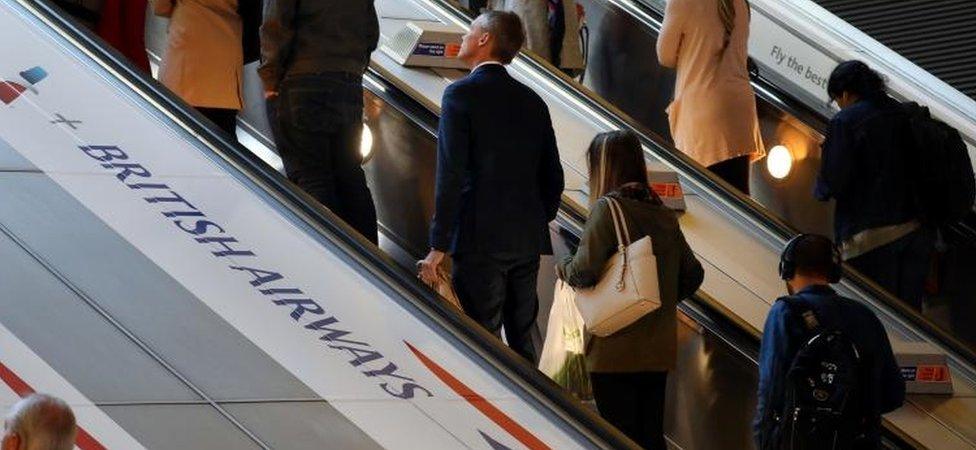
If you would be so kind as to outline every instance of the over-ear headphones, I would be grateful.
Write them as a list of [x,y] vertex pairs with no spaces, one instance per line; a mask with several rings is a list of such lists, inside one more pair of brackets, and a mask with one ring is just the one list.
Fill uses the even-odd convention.
[[831,251],[831,263],[827,273],[829,283],[837,283],[841,280],[843,273],[842,257],[838,248],[830,239],[820,235],[803,233],[795,237],[788,242],[781,255],[779,266],[779,275],[784,280],[791,280],[796,274],[796,257],[795,252],[800,243],[810,241],[820,241],[830,247]]

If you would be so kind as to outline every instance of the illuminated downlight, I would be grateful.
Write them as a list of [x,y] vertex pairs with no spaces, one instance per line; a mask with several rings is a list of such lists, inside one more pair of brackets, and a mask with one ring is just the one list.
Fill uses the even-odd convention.
[[777,179],[784,179],[790,174],[793,163],[793,156],[789,149],[782,145],[777,145],[771,149],[767,157],[767,168],[771,176]]
[[370,158],[372,153],[373,147],[373,135],[371,130],[368,125],[364,124],[363,126],[361,138],[361,146],[360,150],[362,158],[363,163],[366,163]]

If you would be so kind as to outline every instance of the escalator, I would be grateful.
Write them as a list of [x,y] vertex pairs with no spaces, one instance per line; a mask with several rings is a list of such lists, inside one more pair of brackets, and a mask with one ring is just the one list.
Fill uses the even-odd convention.
[[[775,275],[775,261],[784,240],[797,227],[816,232],[818,226],[829,229],[830,215],[826,205],[811,212],[808,186],[818,164],[815,157],[807,158],[806,178],[797,177],[784,183],[769,181],[769,190],[778,195],[779,203],[745,199],[670,148],[669,143],[651,126],[638,120],[607,99],[554,72],[550,66],[527,54],[510,67],[510,74],[544,95],[552,113],[568,181],[566,200],[569,209],[585,215],[585,168],[581,154],[594,132],[617,128],[630,128],[642,132],[650,164],[657,169],[675,169],[685,185],[689,207],[681,220],[689,240],[706,267],[706,283],[698,300],[746,335],[757,336],[770,302],[782,293],[782,285]],[[901,342],[925,342],[946,351],[954,371],[956,394],[952,397],[910,396],[907,406],[887,417],[886,426],[892,438],[918,448],[974,448],[973,359],[971,349],[850,270],[839,290],[845,295],[860,299],[880,315],[896,345]],[[816,148],[824,118],[822,113],[792,99],[776,86],[757,83],[764,130],[780,131],[779,140],[795,142],[798,149],[811,152]],[[464,74],[457,71],[408,69],[399,66],[378,51],[373,57],[373,70],[430,110],[436,111],[441,91],[452,80]],[[447,2],[415,0],[407,2],[377,1],[383,36],[389,36],[407,21],[439,22],[463,27],[470,18]],[[654,61],[646,55],[628,54],[631,50],[653,48],[653,40],[635,41],[636,31],[653,38],[655,30],[619,26],[610,28],[618,45],[606,45],[631,59],[611,61],[622,77],[635,60]],[[636,17],[623,8],[611,12],[634,22]],[[787,221],[776,207],[793,214]],[[701,416],[708,416],[708,407],[694,411]],[[621,93],[639,86],[636,82],[621,89]],[[627,2],[615,0],[606,3],[617,7]],[[750,416],[749,411],[740,409],[737,416]],[[743,255],[748,255],[750,264],[743,264]],[[671,84],[662,77],[660,84]],[[635,81],[647,83],[647,77]]]
[[[669,414],[666,426],[669,441],[678,449],[748,448],[752,438],[748,429],[756,399],[753,390],[737,388],[756,383],[755,363],[758,350],[758,341],[709,307],[700,299],[690,299],[680,304],[681,320],[679,327],[678,370],[671,374],[668,389]],[[374,72],[367,75],[367,102],[376,109],[368,110],[366,124],[372,129],[374,147],[367,168],[367,173],[376,198],[381,227],[389,243],[382,246],[406,268],[424,254],[427,228],[402,226],[411,222],[412,210],[390,207],[396,204],[414,204],[417,200],[412,193],[418,185],[415,177],[430,179],[436,155],[435,115]],[[551,230],[556,259],[563,257],[576,247],[585,218],[567,200]],[[551,263],[543,263],[539,284],[544,293],[537,328],[541,335],[545,333],[555,275]],[[429,197],[421,202],[422,210],[432,207],[433,186],[428,182],[421,188]],[[419,219],[424,225],[429,221],[429,214]]]
[[[741,448],[749,446],[748,425],[754,401],[747,387],[755,385],[754,359],[757,323],[761,324],[768,302],[781,292],[781,284],[762,267],[774,267],[776,248],[790,229],[749,201],[726,192],[722,184],[701,173],[699,168],[668,151],[666,145],[650,133],[645,133],[649,159],[654,167],[678,170],[688,191],[689,211],[681,219],[694,248],[706,265],[707,282],[698,298],[681,305],[687,320],[681,330],[680,370],[670,388],[668,430],[673,442],[682,448]],[[403,265],[409,265],[413,256],[423,249],[430,202],[433,153],[430,116],[436,117],[438,92],[449,80],[461,74],[450,71],[420,71],[398,67],[376,53],[367,86],[374,104],[367,107],[367,116],[373,116],[374,154],[367,165],[384,232],[384,247]],[[180,406],[203,406],[214,410],[243,433],[255,436],[250,446],[302,446],[282,439],[282,431],[297,427],[296,436],[306,436],[308,447],[345,435],[341,431],[362,431],[365,425],[340,421],[325,432],[308,422],[323,426],[346,412],[327,411],[310,420],[292,415],[333,404],[358,403],[347,398],[331,398],[326,402],[305,390],[304,396],[284,393],[257,395],[234,393],[210,394],[210,385],[192,391],[206,400],[117,400],[91,399],[104,412],[116,406],[128,412],[108,415],[142,441],[149,435],[161,436],[173,429],[165,420],[186,420],[181,425],[191,430],[209,427],[196,423]],[[585,212],[584,196],[579,192],[585,185],[585,173],[578,155],[594,132],[616,127],[637,127],[615,107],[576,91],[574,84],[546,72],[546,65],[523,57],[512,69],[515,75],[545,95],[553,112],[569,183],[562,215],[552,232],[569,238],[558,240],[561,253],[573,245],[572,238]],[[903,414],[892,428],[892,442],[903,439],[913,446],[935,448],[964,448],[956,444],[966,441],[965,430],[958,432],[958,424],[966,425],[965,412],[970,405],[954,399],[939,405],[926,404],[927,399],[917,399],[910,408],[915,412]],[[585,418],[559,428],[576,430],[600,429],[599,421],[563,402],[564,398],[544,388],[551,385],[526,372],[524,367],[513,364],[501,370],[517,388],[527,385],[525,398],[545,405],[553,402],[559,405],[553,415]],[[456,18],[446,4],[432,1],[377,1],[384,24],[384,35],[399,21],[410,19],[453,22]],[[138,313],[130,311],[132,323],[138,323],[140,315],[175,319],[157,326],[173,325],[187,337],[170,345],[161,333],[146,348],[170,347],[169,359],[181,360],[169,373],[192,369],[199,363],[180,358],[178,350],[185,350],[204,336],[194,335],[195,326],[181,324],[174,316],[185,317],[178,311],[139,309]],[[888,305],[875,301],[869,285],[846,283],[843,292],[865,299],[882,314],[890,331],[900,340],[932,340],[912,324],[900,320]],[[240,362],[227,368],[221,355],[207,354],[200,358],[212,365],[221,360],[221,368],[211,368],[211,373],[197,372],[186,380],[222,380],[218,374],[260,372]],[[400,279],[406,272],[390,268],[390,260],[371,253],[379,269],[356,269],[357,273],[375,276],[374,270],[400,275],[396,279],[408,288],[387,286],[380,291],[423,293],[412,281]],[[613,432],[598,431],[589,442],[588,436],[567,446],[615,446]],[[431,299],[420,310],[434,309],[432,322],[457,324],[459,319],[441,308]],[[467,354],[504,358],[510,354],[480,340]],[[300,362],[260,347],[285,372],[293,372]],[[363,303],[357,295],[357,306],[349,315],[366,314],[373,320],[380,316],[378,306]],[[961,368],[958,384],[964,388],[972,381],[964,363],[954,363]],[[932,430],[932,421],[945,436],[940,437],[946,446],[930,444]],[[493,447],[499,436],[478,434],[473,441]],[[141,407],[171,412],[169,416],[137,413]],[[742,267],[741,255],[750,255],[759,268]],[[265,215],[233,211],[228,216],[251,219]],[[255,340],[253,330],[236,336],[237,343]],[[401,422],[387,423],[390,433],[409,429]],[[392,295],[385,303],[412,303],[409,299]],[[233,161],[248,168],[253,162],[239,154]],[[33,221],[16,230],[19,236],[32,232]],[[338,447],[354,446],[355,436],[334,445]],[[405,440],[379,442],[383,446],[407,445]],[[40,338],[31,339],[30,349],[44,348]],[[206,448],[234,447],[231,442],[216,442]],[[947,417],[946,409],[953,409],[964,417]],[[80,253],[78,265],[91,263],[82,256],[93,253]],[[208,134],[201,127],[193,127],[191,134]],[[44,357],[45,361],[57,361],[68,356]],[[183,447],[204,447],[199,440]],[[54,236],[71,235],[63,230],[56,230]],[[306,270],[323,264],[301,264]],[[318,230],[307,222],[299,228]],[[61,242],[58,248],[77,246]],[[452,330],[464,335],[464,326]],[[313,209],[314,213],[328,216],[324,211]],[[94,398],[89,389],[78,389]],[[303,377],[294,383],[310,383]],[[917,418],[929,414],[929,422]],[[331,378],[326,371],[314,373]],[[203,313],[193,312],[186,317],[195,317]],[[71,372],[58,366],[58,373]],[[274,234],[269,229],[256,234]],[[160,441],[146,441],[157,447]],[[393,326],[384,319],[383,327]],[[504,397],[505,402],[520,400]],[[325,266],[339,267],[341,262]],[[152,292],[170,292],[163,288]],[[18,330],[18,336],[30,331]],[[141,286],[134,282],[124,286]]]
[[101,48],[45,2],[2,0],[0,6],[2,77],[0,84],[0,255],[0,407],[6,409],[20,397],[39,390],[67,399],[79,420],[78,448],[629,448],[632,444],[592,413],[585,410],[476,326],[441,302],[402,269],[251,154],[208,128],[197,114]]
[[[666,111],[673,87],[673,71],[658,66],[653,50],[662,20],[663,0],[580,0],[586,9],[589,26],[591,58],[585,80],[587,88],[628,115],[637,126],[670,142]],[[818,202],[811,195],[814,181],[821,164],[819,148],[827,122],[832,112],[823,101],[795,96],[790,83],[763,64],[753,77],[762,134],[768,149],[780,146],[788,149],[793,159],[787,177],[777,178],[766,168],[767,159],[752,166],[752,197],[765,209],[795,229],[832,236],[833,209],[830,203]],[[929,298],[923,315],[936,326],[934,331],[954,347],[971,355],[976,346],[976,335],[967,324],[976,314],[967,297],[976,287],[973,281],[976,268],[976,214],[971,214],[967,220],[944,228],[943,235],[947,249],[942,255],[941,292]],[[754,34],[768,33],[764,13],[754,13]],[[758,36],[755,40],[762,43],[771,40],[766,36]],[[614,51],[628,45],[637,51]],[[903,95],[892,86],[893,95]]]

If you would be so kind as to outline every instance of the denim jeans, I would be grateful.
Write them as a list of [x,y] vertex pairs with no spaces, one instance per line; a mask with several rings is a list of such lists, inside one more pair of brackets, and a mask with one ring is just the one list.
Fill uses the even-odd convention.
[[857,270],[917,310],[921,310],[924,294],[924,285],[930,269],[935,245],[934,230],[923,227],[893,242],[847,261]]
[[289,75],[282,81],[271,118],[280,155],[288,178],[337,215],[369,240],[376,243],[378,238],[375,207],[366,180],[360,152],[363,108],[362,75],[335,72],[303,75]]

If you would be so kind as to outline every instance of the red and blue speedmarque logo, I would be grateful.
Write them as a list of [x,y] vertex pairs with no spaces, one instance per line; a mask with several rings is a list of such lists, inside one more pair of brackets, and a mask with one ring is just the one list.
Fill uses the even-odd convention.
[[[473,389],[454,376],[409,342],[404,342],[421,363],[452,390],[485,416],[530,450],[551,450],[551,448],[513,419],[502,411]],[[480,430],[478,431],[494,450],[507,450],[509,449]]]
[[38,92],[35,86],[48,76],[46,70],[39,66],[37,66],[18,73],[22,81],[16,81],[0,80],[0,101],[7,105],[12,103],[22,96],[24,92],[29,91],[37,94]]

